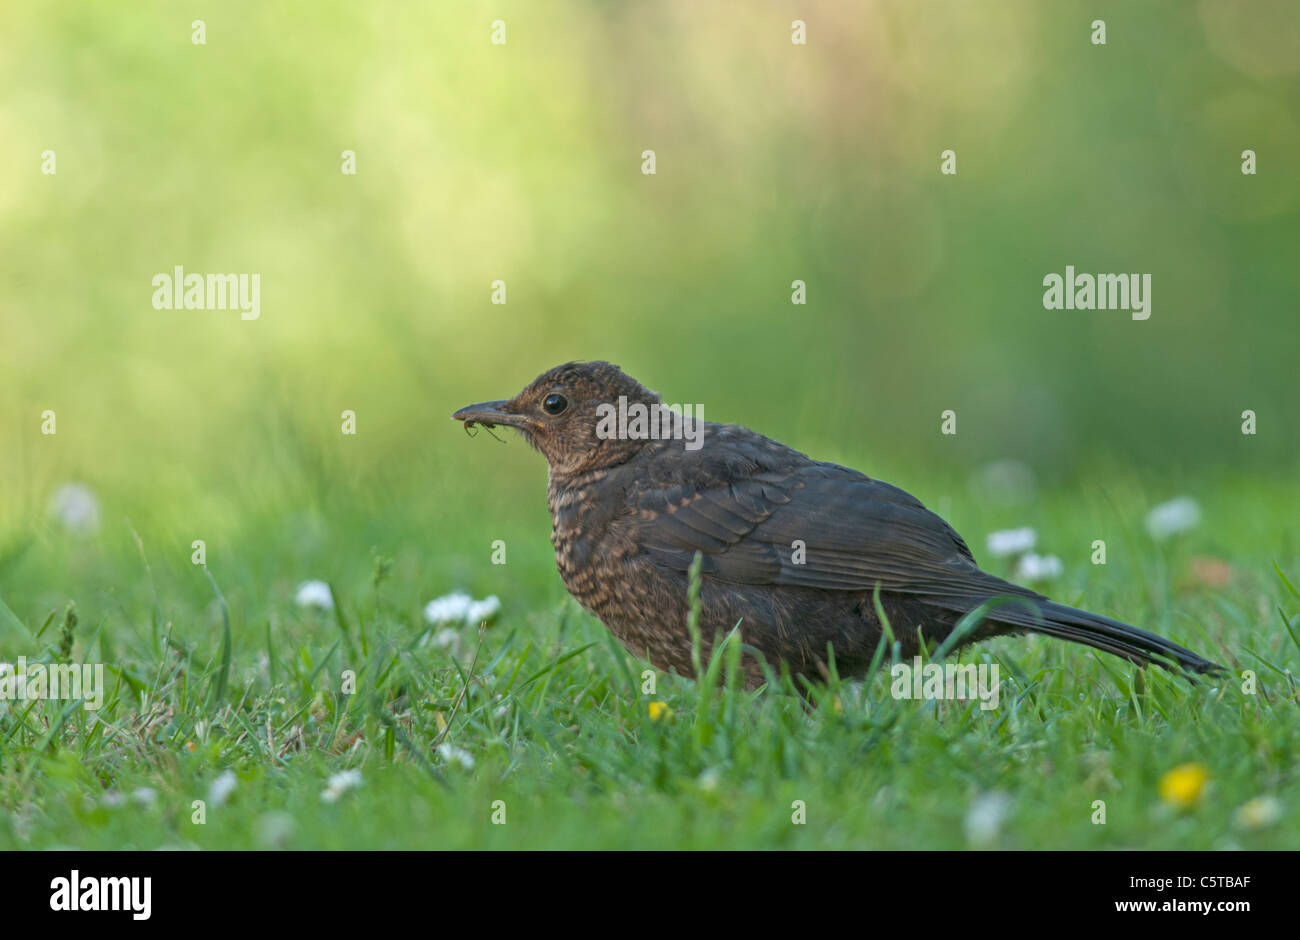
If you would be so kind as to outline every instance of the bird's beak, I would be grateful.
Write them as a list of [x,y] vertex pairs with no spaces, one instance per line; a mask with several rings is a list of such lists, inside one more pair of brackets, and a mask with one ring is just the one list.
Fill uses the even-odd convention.
[[522,427],[526,420],[523,415],[505,411],[506,400],[477,403],[464,407],[454,413],[451,418],[464,422],[467,428],[479,424],[490,428],[496,425]]

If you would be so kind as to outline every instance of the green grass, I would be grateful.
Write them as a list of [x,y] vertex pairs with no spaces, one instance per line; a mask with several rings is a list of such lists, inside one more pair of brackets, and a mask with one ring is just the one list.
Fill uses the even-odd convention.
[[[1077,647],[1040,638],[1001,640],[962,652],[963,661],[998,663],[1003,683],[1000,708],[982,712],[977,703],[896,701],[885,674],[815,690],[808,705],[785,679],[753,694],[737,686],[725,645],[713,660],[717,685],[658,674],[656,695],[641,694],[645,664],[625,654],[599,624],[563,595],[541,526],[513,540],[507,566],[472,557],[490,524],[432,496],[391,503],[334,501],[328,515],[289,513],[244,528],[228,547],[209,544],[210,581],[179,538],[165,547],[108,525],[99,536],[80,540],[48,526],[2,556],[0,630],[7,656],[71,660],[106,663],[107,701],[93,714],[63,702],[10,702],[0,709],[0,847],[571,848],[926,848],[967,846],[966,816],[981,797],[1001,793],[1007,811],[996,833],[978,844],[1007,848],[1276,848],[1300,845],[1300,705],[1291,675],[1300,661],[1300,599],[1271,566],[1277,556],[1293,584],[1300,576],[1284,506],[1290,482],[1205,487],[1203,525],[1179,540],[1155,544],[1140,528],[1140,492],[1061,489],[1013,512],[954,496],[951,514],[978,552],[991,528],[1033,520],[1044,550],[1060,550],[1068,566],[1050,593],[1160,630],[1233,668],[1228,682],[1193,685]],[[422,602],[458,586],[503,596],[501,617],[484,629],[461,628],[459,650],[420,644]],[[1160,801],[1161,775],[1189,760],[1205,764],[1211,782],[1198,804],[1181,812]],[[336,615],[294,607],[293,586],[312,575],[331,579],[340,602]],[[1276,798],[1283,812],[1270,826],[1244,828],[1233,813],[1257,795]],[[1211,589],[1192,576],[1192,559],[1207,554],[1232,565],[1232,583]],[[204,824],[192,822],[192,804],[228,769],[238,781],[224,805],[207,804]],[[331,804],[320,798],[332,773],[360,769],[363,783]],[[1099,532],[1110,537],[1108,565],[1092,567],[1085,548]],[[439,525],[420,539],[407,529],[425,513]],[[443,756],[444,742],[472,756],[472,769]],[[1242,694],[1243,669],[1258,673],[1259,694]],[[356,672],[356,694],[340,692],[344,669]],[[653,721],[649,702],[665,702],[672,714]],[[1106,803],[1106,824],[1091,823],[1097,799]],[[806,823],[792,823],[794,801],[804,801]],[[505,802],[505,824],[492,823],[495,801]],[[154,791],[152,803],[131,796],[142,787]],[[72,635],[65,601],[76,601]]]
[[[1300,444],[1295,391],[1300,89],[1278,9],[1224,16],[1183,0],[1127,4],[883,0],[867,4],[617,4],[597,0],[320,3],[304,18],[288,5],[236,0],[189,12],[161,0],[118,7],[61,0],[0,8],[0,658],[105,663],[109,698],[96,714],[60,703],[0,703],[0,847],[965,846],[971,806],[1005,806],[997,847],[1297,847],[1298,646],[1300,605],[1273,567],[1300,586]],[[893,701],[884,675],[804,701],[779,687],[756,694],[657,677],[671,720],[651,722],[640,671],[566,595],[554,568],[540,459],[517,442],[468,441],[447,416],[462,404],[512,395],[541,371],[570,359],[610,359],[665,396],[905,487],[949,520],[997,575],[1012,573],[982,550],[989,531],[1031,525],[1066,568],[1050,595],[1140,624],[1259,678],[1259,694],[1147,675],[1088,650],[1042,639],[1006,639],[961,654],[994,659],[1006,685],[999,710]],[[1155,298],[1149,322],[1111,311],[1044,311],[1041,280],[1067,263],[1087,271],[1151,272]],[[262,314],[153,308],[152,277],[174,269],[259,274]],[[423,604],[456,588],[504,602],[482,639],[465,627],[457,655],[421,643]],[[50,495],[70,480],[92,487],[103,509],[99,532],[77,538],[49,518]],[[1142,515],[1181,493],[1200,502],[1203,524],[1169,543],[1147,537]],[[991,461],[1031,466],[1039,496],[1018,504],[968,485]],[[1177,813],[1156,792],[1165,772],[1193,760],[1212,778],[1198,806]],[[295,585],[317,577],[334,585],[338,616],[297,608]],[[1260,829],[1236,826],[1236,808],[1259,795],[1277,799],[1282,818]],[[197,826],[191,808],[228,771],[239,783]],[[333,804],[320,799],[331,775],[356,768],[364,781]],[[1207,585],[1199,557],[1231,566],[1227,583]],[[438,745],[464,749],[475,766],[447,765]],[[809,45],[789,42],[793,16],[807,17]],[[1091,44],[1088,23],[1107,17],[1109,45]],[[943,149],[959,153],[959,176],[938,172]],[[1258,150],[1259,174],[1242,175],[1238,154]],[[946,409],[960,413],[958,436],[939,433]],[[205,541],[208,572],[191,563],[194,539]],[[508,45],[489,41],[495,19],[509,22]],[[1094,540],[1107,541],[1107,565],[1090,564]],[[509,546],[506,566],[489,562],[495,540]],[[640,172],[645,148],[659,157],[655,176]],[[491,302],[496,280],[508,281],[508,305]],[[193,19],[205,18],[207,43],[192,43]]]

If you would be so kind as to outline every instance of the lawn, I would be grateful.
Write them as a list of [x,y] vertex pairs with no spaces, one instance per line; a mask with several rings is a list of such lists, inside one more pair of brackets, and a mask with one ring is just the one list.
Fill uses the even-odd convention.
[[[1300,596],[1300,420],[1295,406],[1300,226],[1300,19],[1293,3],[802,0],[797,4],[495,0],[290,4],[235,0],[190,11],[160,0],[117,6],[56,0],[0,6],[0,665],[102,665],[102,705],[0,698],[0,847],[1293,848],[1300,846]],[[510,432],[468,438],[449,415],[461,405],[511,396],[545,369],[576,359],[612,361],[665,397],[904,487],[953,524],[989,571],[1015,580],[1017,563],[990,550],[990,534],[1033,527],[1045,594],[1159,632],[1228,667],[1227,678],[1195,684],[1046,638],[1008,638],[961,651],[961,662],[999,667],[999,704],[895,699],[889,649],[870,678],[806,691],[779,676],[756,693],[736,687],[720,655],[714,684],[650,673],[568,597],[554,566],[542,460]],[[1143,312],[1051,303],[1043,288],[1069,270],[1143,283]],[[429,623],[425,606],[458,591],[491,604],[486,622]],[[1200,514],[1173,532],[1148,527],[1151,510],[1181,499]],[[191,304],[175,273],[204,276]]]
[[[936,502],[952,487],[953,517],[984,561],[983,535],[1010,522],[1034,524],[1042,547],[1059,550],[1066,572],[1047,587],[1054,596],[1144,624],[1226,664],[1230,679],[1196,685],[1047,638],[1005,639],[963,652],[962,661],[998,663],[1003,678],[999,706],[893,699],[887,661],[865,682],[832,683],[804,698],[782,677],[752,694],[729,678],[727,647],[716,657],[717,685],[649,673],[566,595],[551,565],[537,457],[520,445],[466,440],[461,457],[490,475],[503,455],[537,472],[536,492],[521,497],[529,526],[507,540],[506,565],[490,565],[492,526],[431,495],[352,500],[336,491],[314,507],[269,517],[225,546],[208,543],[206,573],[183,542],[137,536],[125,521],[92,536],[50,526],[4,558],[7,598],[0,619],[5,646],[41,651],[33,660],[105,663],[106,701],[94,712],[61,701],[6,703],[0,720],[3,847],[402,848],[812,848],[1290,848],[1300,839],[1300,711],[1292,676],[1300,659],[1300,599],[1272,566],[1280,555],[1297,582],[1295,537],[1283,513],[1291,484],[1221,479],[1201,490],[1202,524],[1174,538],[1155,542],[1127,507],[1145,498],[1136,479],[1042,494],[1016,510],[972,499],[961,481],[938,479],[916,490]],[[425,601],[456,588],[500,596],[503,608],[487,625],[431,626],[421,614]],[[1209,776],[1181,800],[1160,791],[1163,776],[1191,762]],[[332,582],[335,610],[296,604],[296,586],[310,577]],[[1092,566],[1089,547],[1097,537],[1108,539],[1107,564]],[[1256,675],[1255,694],[1243,693],[1245,669]]]

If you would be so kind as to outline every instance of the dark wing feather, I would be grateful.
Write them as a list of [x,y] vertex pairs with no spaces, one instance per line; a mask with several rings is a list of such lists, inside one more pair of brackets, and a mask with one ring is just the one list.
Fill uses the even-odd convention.
[[[990,619],[1016,630],[1030,630],[1089,645],[1140,663],[1174,661],[1196,673],[1215,673],[1222,668],[1162,637],[1112,619],[1050,602],[1040,594],[980,571],[964,541],[948,524],[903,490],[834,464],[808,462],[776,468],[753,462],[738,481],[724,454],[720,465],[733,475],[713,474],[714,485],[695,490],[671,483],[642,483],[628,490],[633,511],[624,522],[636,529],[636,541],[652,562],[670,570],[687,571],[697,551],[702,553],[702,571],[710,577],[737,584],[801,586],[836,591],[905,593],[958,615],[993,597],[1009,595],[1032,599],[1033,605],[1005,604],[990,613]],[[794,541],[806,545],[806,563],[794,564]],[[783,455],[764,439],[749,450]]]
[[[878,583],[882,591],[976,600],[1002,593],[1041,597],[980,571],[964,541],[948,524],[903,490],[837,465],[810,463],[783,473],[759,473],[743,480],[692,493],[675,486],[633,494],[637,511],[633,521],[642,550],[659,566],[685,571],[697,551],[703,553],[702,571],[720,580],[743,584],[793,585],[844,591],[872,591]],[[794,563],[796,540],[805,544],[804,564]]]

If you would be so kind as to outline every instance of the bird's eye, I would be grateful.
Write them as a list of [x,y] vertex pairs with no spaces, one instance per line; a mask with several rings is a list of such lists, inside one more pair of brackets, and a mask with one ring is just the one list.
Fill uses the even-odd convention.
[[557,393],[552,393],[543,400],[543,408],[549,415],[558,415],[564,412],[567,408],[569,403],[566,397]]

